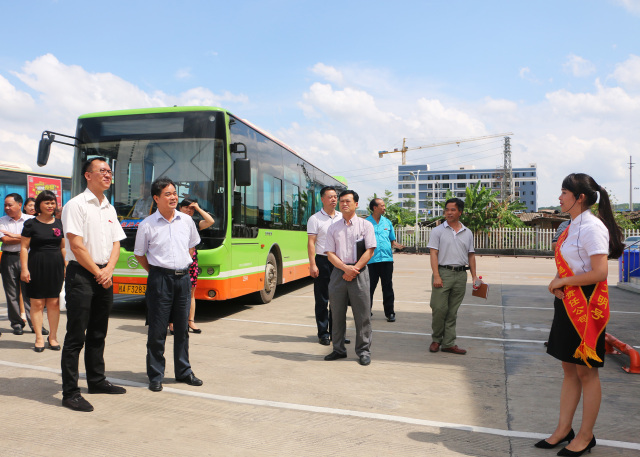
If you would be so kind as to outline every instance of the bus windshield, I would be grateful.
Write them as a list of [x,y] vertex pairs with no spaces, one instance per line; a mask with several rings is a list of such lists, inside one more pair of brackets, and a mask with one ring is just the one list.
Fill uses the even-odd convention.
[[[122,244],[127,250],[135,237],[135,231],[140,221],[154,212],[156,207],[150,192],[152,182],[159,177],[167,177],[174,181],[180,201],[185,198],[196,200],[201,209],[211,214],[215,221],[214,225],[201,233],[204,247],[212,248],[220,245],[226,232],[225,152],[223,139],[215,137],[214,130],[184,133],[183,129],[185,112],[172,118],[150,119],[143,120],[132,117],[80,119],[78,129],[79,137],[82,141],[75,169],[80,170],[80,164],[93,157],[100,156],[107,158],[114,172],[112,185],[108,198],[115,208],[121,223],[129,239]],[[202,217],[196,212],[194,216],[196,222]],[[215,117],[205,113],[210,118]]]

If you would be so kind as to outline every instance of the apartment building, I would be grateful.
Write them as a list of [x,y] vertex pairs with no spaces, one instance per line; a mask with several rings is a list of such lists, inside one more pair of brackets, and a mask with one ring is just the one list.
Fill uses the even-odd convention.
[[[432,171],[427,163],[420,165],[398,165],[398,200],[406,209],[414,210],[416,198],[416,183],[418,187],[418,210],[423,219],[442,215],[442,209],[436,203],[445,201],[446,192],[450,189],[455,197],[465,198],[465,188],[480,181],[482,186],[500,192],[502,184],[503,174],[503,168],[479,169],[472,167],[461,167],[457,169]],[[526,212],[537,212],[537,165],[533,163],[527,167],[519,168],[512,168],[514,198],[519,200],[526,205]]]

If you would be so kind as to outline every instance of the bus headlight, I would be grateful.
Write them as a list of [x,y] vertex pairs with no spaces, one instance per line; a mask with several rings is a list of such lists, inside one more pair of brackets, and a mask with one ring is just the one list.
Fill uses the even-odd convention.
[[214,290],[210,290],[208,291],[208,295],[210,298],[214,298],[216,295],[216,291]]
[[209,275],[213,275],[214,271],[214,268],[212,267],[208,267],[207,270],[207,274]]

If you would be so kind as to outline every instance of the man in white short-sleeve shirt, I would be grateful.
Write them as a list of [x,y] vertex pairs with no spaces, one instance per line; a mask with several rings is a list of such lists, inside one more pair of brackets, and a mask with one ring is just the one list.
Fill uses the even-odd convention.
[[124,394],[126,390],[107,381],[105,375],[104,350],[109,316],[113,301],[113,288],[112,275],[119,256],[120,242],[126,236],[118,220],[116,212],[103,193],[112,185],[112,171],[106,159],[98,156],[86,162],[83,167],[83,175],[87,182],[86,190],[68,202],[63,208],[62,220],[67,242],[66,259],[68,263],[65,280],[65,287],[67,314],[67,329],[61,359],[63,394],[62,405],[72,410],[88,412],[93,410],[93,406],[81,396],[78,384],[79,355],[84,345],[85,354],[84,359],[89,394]]
[[[11,193],[6,196],[4,202],[5,216],[0,217],[0,239],[2,243],[2,257],[0,263],[0,268],[7,305],[7,313],[14,335],[22,335],[25,324],[20,312],[20,294],[22,294],[25,310],[25,318],[31,328],[30,311],[30,301],[26,289],[26,284],[20,279],[21,271],[20,257],[21,235],[24,222],[33,217],[22,212],[23,199],[18,193]],[[48,335],[48,331],[43,328],[43,335]]]
[[317,335],[320,344],[329,346],[330,342],[331,328],[331,316],[328,309],[329,297],[328,288],[333,266],[329,261],[325,252],[327,232],[331,225],[342,219],[342,214],[335,209],[338,199],[336,189],[332,186],[324,186],[320,192],[323,208],[309,218],[307,223],[308,245],[308,254],[310,266],[310,274],[314,281],[315,313],[318,331]]

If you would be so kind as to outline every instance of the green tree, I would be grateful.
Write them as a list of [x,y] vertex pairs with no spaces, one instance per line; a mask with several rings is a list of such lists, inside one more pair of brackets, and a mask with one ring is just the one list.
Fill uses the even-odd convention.
[[[467,187],[465,191],[465,205],[463,214],[461,218],[462,223],[473,231],[487,231],[495,227],[508,227],[515,228],[524,226],[524,224],[514,212],[526,209],[526,205],[518,201],[510,202],[506,201],[502,202],[498,199],[499,193],[481,185],[480,180],[475,184]],[[445,197],[445,201],[450,198],[453,198],[453,193],[449,189]],[[444,212],[445,206],[445,202],[438,202]]]
[[415,225],[415,215],[414,211],[408,208],[415,208],[415,201],[410,198],[407,202],[407,207],[402,207],[400,202],[392,202],[393,193],[389,190],[385,190],[385,195],[379,197],[375,192],[373,196],[368,198],[367,205],[369,201],[375,198],[381,198],[385,202],[386,210],[385,216],[391,221],[394,226],[398,226]]

